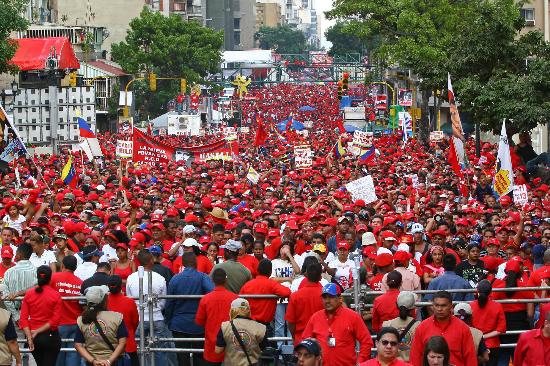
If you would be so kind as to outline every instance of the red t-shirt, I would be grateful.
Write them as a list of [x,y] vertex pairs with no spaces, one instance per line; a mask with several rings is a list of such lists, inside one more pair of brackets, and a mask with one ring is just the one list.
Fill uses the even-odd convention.
[[397,298],[400,292],[398,289],[390,289],[389,291],[382,295],[375,298],[374,303],[372,315],[372,329],[374,332],[378,332],[382,325],[383,321],[390,320],[395,318],[399,316],[399,310],[397,307]]
[[[212,270],[213,266],[212,262],[204,255],[200,255],[196,257],[197,263],[197,271],[202,272],[206,274],[210,274],[211,270]],[[173,261],[172,266],[172,272],[175,274],[181,273],[184,269],[182,262],[182,257],[180,256]]]
[[218,354],[214,352],[217,335],[220,329],[222,322],[229,320],[229,314],[232,301],[238,298],[238,295],[228,290],[223,286],[216,286],[214,290],[205,296],[200,300],[195,319],[195,322],[205,328],[204,359],[210,362],[223,362],[224,358],[224,353]]
[[126,352],[137,352],[137,344],[135,340],[135,333],[139,323],[139,315],[135,301],[119,293],[120,294],[109,294],[107,306],[108,310],[118,312],[123,314],[123,320],[128,332],[126,347]]
[[[491,298],[495,300],[518,299],[534,299],[534,293],[531,291],[515,291],[511,297],[508,297],[506,292],[497,292],[493,291],[491,294]],[[528,308],[526,303],[518,303],[516,304],[502,304],[503,308],[505,312],[513,312],[524,311]],[[505,280],[496,279],[493,284],[493,289],[498,288],[506,288],[507,286]],[[528,285],[523,282],[518,282],[517,287],[527,287]]]
[[[274,294],[280,297],[289,297],[291,293],[290,289],[265,276],[259,275],[254,279],[249,281],[243,285],[240,291],[240,294]],[[271,322],[274,318],[278,299],[272,298],[274,299],[249,298],[248,300],[250,305],[252,319],[265,323]]]
[[47,323],[50,325],[50,330],[57,330],[61,313],[62,300],[60,295],[55,289],[48,285],[45,285],[41,293],[36,292],[34,287],[26,291],[22,304],[20,314],[19,327],[23,329],[28,326],[31,331],[41,327]]
[[[479,304],[477,299],[470,304],[472,309],[472,323],[473,327],[479,329],[485,334],[496,330],[502,333],[506,331],[506,321],[502,304],[496,302],[489,299],[487,303],[482,309]],[[496,348],[500,346],[500,338],[498,336],[485,339],[486,346],[489,348]]]
[[291,295],[289,301],[285,317],[288,322],[295,324],[294,344],[298,344],[302,339],[302,333],[312,315],[316,312],[323,309],[324,307],[321,296],[322,290],[322,285],[319,283],[313,283],[306,279],[304,279],[300,285],[300,289]]
[[259,262],[257,258],[251,255],[246,254],[243,256],[238,258],[237,261],[247,268],[251,273],[251,274],[254,279],[257,275],[257,269]]
[[5,264],[0,263],[0,281],[2,281],[4,277],[5,272],[10,268],[16,265],[12,262],[11,266],[7,267],[3,265]]
[[379,273],[373,277],[369,284],[369,285],[373,291],[379,291],[381,290],[382,280],[384,276],[384,274]]
[[410,357],[409,361],[414,365],[422,365],[422,358],[426,343],[433,336],[443,336],[446,340],[449,346],[450,354],[450,362],[457,366],[468,366],[477,364],[477,357],[474,346],[473,338],[469,327],[459,319],[453,316],[446,322],[439,322],[432,316],[421,322],[421,323],[416,329],[411,348]]
[[[51,285],[62,297],[77,296],[81,296],[81,286],[83,281],[71,272],[57,272],[52,274]],[[73,300],[69,301],[63,300],[61,307],[61,312],[59,322],[60,325],[75,325],[77,319],[83,312],[78,300]]]

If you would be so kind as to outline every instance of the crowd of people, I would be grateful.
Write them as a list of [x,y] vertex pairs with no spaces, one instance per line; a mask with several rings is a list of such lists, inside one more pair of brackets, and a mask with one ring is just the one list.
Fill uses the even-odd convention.
[[[486,142],[478,158],[471,139],[464,144],[470,161],[463,178],[456,175],[447,161],[447,143],[443,141],[423,145],[413,138],[404,143],[398,132],[373,139],[377,152],[372,159],[362,160],[352,153],[334,154],[338,139],[346,146],[353,136],[342,132],[336,93],[332,86],[281,84],[249,90],[249,97],[242,101],[243,120],[252,132],[239,135],[239,152],[229,161],[172,162],[162,166],[140,165],[115,157],[116,134],[98,135],[105,158],[89,163],[75,154],[74,161],[79,184],[71,189],[59,178],[68,153],[38,156],[16,159],[17,175],[12,170],[2,174],[0,190],[2,217],[0,273],[5,310],[0,309],[0,322],[6,342],[0,342],[0,364],[29,364],[28,355],[20,353],[16,339],[24,339],[38,365],[139,365],[136,339],[143,324],[146,346],[166,350],[197,349],[205,352],[151,352],[157,365],[252,365],[277,359],[284,363],[292,353],[297,365],[456,365],[550,365],[550,305],[546,288],[550,285],[550,196],[548,185],[525,166],[536,157],[526,134],[512,151],[516,184],[528,185],[527,203],[520,208],[509,195],[498,197],[491,187],[497,147]],[[376,201],[353,200],[344,185],[367,175],[373,176]],[[197,145],[220,138],[209,134],[201,137],[173,136],[152,137],[172,146]],[[309,144],[313,153],[311,168],[296,170],[292,146]],[[289,117],[302,122],[313,121],[306,133],[289,129],[277,132],[275,125]],[[140,266],[144,272],[143,291],[155,295],[155,301],[138,313]],[[271,127],[266,140],[254,145],[258,123]],[[355,284],[361,287],[360,305],[351,302]],[[246,178],[251,167],[261,174],[256,184]],[[86,301],[60,299],[85,295]],[[60,352],[60,348],[74,348],[76,352]],[[360,257],[360,269],[355,269],[355,258]],[[434,290],[426,294],[414,293],[420,290]],[[150,334],[157,340],[148,344]]]

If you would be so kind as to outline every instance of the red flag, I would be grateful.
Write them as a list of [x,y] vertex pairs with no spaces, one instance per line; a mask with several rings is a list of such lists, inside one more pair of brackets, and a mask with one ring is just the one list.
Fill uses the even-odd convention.
[[453,170],[458,176],[462,176],[462,171],[460,167],[454,143],[454,138],[451,136],[449,140],[450,142],[448,156],[448,161],[451,166]]
[[151,136],[153,135],[152,126],[152,125],[150,122],[147,127],[147,134]]
[[266,140],[267,140],[268,134],[262,121],[259,117],[256,118],[258,125],[256,135],[254,143],[254,146],[258,147],[264,145]]
[[338,129],[340,134],[344,133],[346,132],[345,128],[343,124],[343,120],[344,119],[340,118],[336,121],[336,125]]

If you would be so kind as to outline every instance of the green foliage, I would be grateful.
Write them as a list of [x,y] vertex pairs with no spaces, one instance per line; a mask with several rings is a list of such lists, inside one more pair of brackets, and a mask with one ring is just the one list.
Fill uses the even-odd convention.
[[8,65],[9,60],[11,60],[17,48],[16,44],[10,40],[10,34],[15,31],[22,31],[26,29],[28,25],[27,21],[21,16],[25,7],[26,1],[20,0],[2,0],[0,3],[0,74],[10,71],[12,72],[16,71],[16,67],[12,65]]
[[[217,32],[194,21],[186,22],[176,15],[166,17],[159,13],[144,8],[139,17],[134,19],[130,22],[130,28],[124,42],[112,45],[112,51],[113,59],[119,63],[125,71],[131,74],[146,74],[150,72],[155,72],[159,78],[166,77],[186,78],[189,85],[196,82],[206,84],[204,78],[209,74],[218,72],[221,61],[221,48],[223,44],[223,32]],[[140,84],[135,85],[137,108],[153,115],[164,111],[163,106],[178,94],[179,82],[159,81],[159,91],[155,94],[150,93],[147,88],[140,88]],[[145,104],[145,108],[138,107]]]
[[255,35],[255,39],[259,41],[259,47],[264,50],[275,49],[275,47],[278,54],[304,54],[308,49],[306,38],[303,32],[292,28],[287,25],[281,25],[277,27],[261,27]]
[[[366,42],[362,39],[354,34],[349,32],[349,27],[345,28],[348,22],[341,22],[339,21],[325,31],[325,38],[332,43],[332,46],[328,53],[332,56],[337,55],[343,55],[353,53],[365,54],[376,47],[371,42]],[[368,40],[373,39],[370,36]]]
[[[499,131],[503,118],[513,119],[512,130],[528,130],[550,118],[548,106],[550,69],[549,47],[542,39],[540,33],[532,32],[521,36],[517,34],[525,24],[519,10],[523,4],[514,0],[463,0],[459,1],[437,0],[336,0],[333,9],[326,15],[335,19],[355,19],[345,26],[345,31],[361,37],[378,36],[382,41],[376,50],[376,57],[380,63],[402,69],[410,69],[418,78],[423,107],[427,109],[427,101],[433,90],[445,88],[448,71],[452,76],[455,93],[461,104],[460,110],[470,112],[475,122],[479,121],[485,130]],[[425,119],[420,127],[428,126]],[[526,59],[530,60],[526,66]]]

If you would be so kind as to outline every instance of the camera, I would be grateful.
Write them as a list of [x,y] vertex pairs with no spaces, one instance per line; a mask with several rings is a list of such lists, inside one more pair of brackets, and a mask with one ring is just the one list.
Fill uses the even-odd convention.
[[258,361],[257,366],[274,366],[281,365],[290,366],[294,366],[298,361],[294,354],[293,345],[282,345],[279,349],[272,347],[266,347],[262,352],[260,356]]

